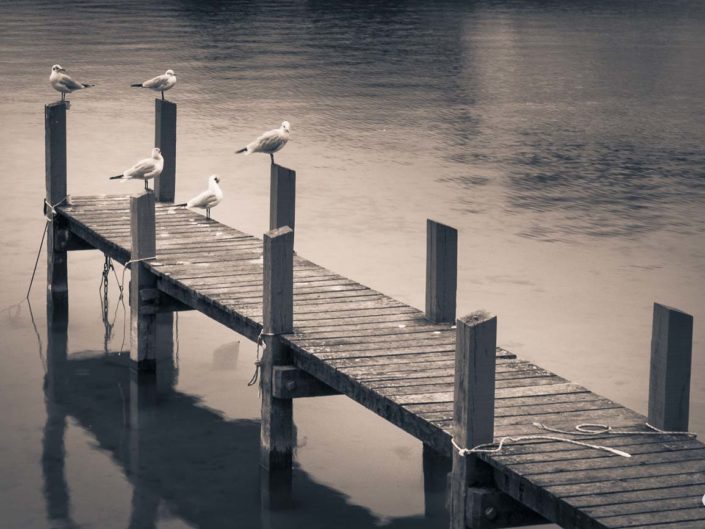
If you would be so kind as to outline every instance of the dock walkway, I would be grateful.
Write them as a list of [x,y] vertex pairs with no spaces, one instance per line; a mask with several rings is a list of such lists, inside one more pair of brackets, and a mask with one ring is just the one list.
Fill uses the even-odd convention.
[[[615,429],[641,431],[643,435],[598,435],[584,441],[621,449],[633,455],[630,459],[562,442],[537,442],[508,445],[499,453],[478,455],[493,467],[495,485],[503,492],[563,527],[600,528],[647,527],[654,529],[705,528],[705,508],[700,500],[705,491],[705,444],[677,435],[654,435],[644,426],[647,418],[505,351],[497,348],[494,437],[547,434],[532,424],[536,422],[571,431],[578,423],[604,423]],[[409,433],[439,453],[450,457],[453,420],[456,332],[455,326],[430,322],[421,311],[317,265],[297,255],[294,259],[294,332],[280,337],[290,349],[292,363],[339,393],[343,393]],[[255,341],[263,330],[263,277],[262,240],[172,204],[156,204],[156,259],[143,263],[156,276],[159,290]],[[130,196],[74,196],[56,210],[76,236],[122,264],[130,260]]]
[[[166,164],[152,191],[130,196],[68,196],[66,162],[66,103],[46,105],[47,322],[52,354],[48,361],[48,393],[61,384],[60,364],[67,361],[68,293],[67,251],[95,249],[130,268],[130,374],[135,375],[129,398],[146,398],[149,377],[159,373],[158,340],[171,340],[171,334],[159,334],[159,327],[170,329],[174,311],[195,309],[251,340],[262,340],[266,349],[259,364],[262,405],[260,452],[262,506],[274,505],[279,492],[290,493],[293,446],[293,404],[294,398],[344,394],[420,440],[424,446],[424,471],[445,490],[445,475],[452,461],[449,498],[451,529],[485,529],[549,522],[576,529],[636,528],[663,529],[705,529],[705,445],[687,435],[692,344],[692,316],[655,303],[652,343],[648,418],[496,347],[497,317],[482,311],[456,319],[457,233],[453,228],[428,220],[427,242],[426,311],[421,311],[309,261],[294,253],[295,171],[272,164],[270,191],[270,230],[260,239],[175,205],[176,104],[156,99],[155,145],[161,148]],[[465,449],[517,436],[541,436],[505,444],[500,451],[465,453]],[[612,429],[593,435],[578,435],[577,424],[603,424]],[[139,410],[138,402],[130,402],[130,410]]]

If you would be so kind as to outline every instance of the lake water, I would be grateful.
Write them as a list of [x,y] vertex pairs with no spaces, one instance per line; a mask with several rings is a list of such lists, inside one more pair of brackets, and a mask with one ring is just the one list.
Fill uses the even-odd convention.
[[[120,185],[105,179],[148,154],[153,142],[153,95],[127,87],[172,67],[179,81],[168,97],[178,103],[177,202],[204,188],[208,174],[219,173],[227,199],[214,212],[215,219],[257,235],[268,229],[268,158],[235,156],[234,150],[285,119],[292,123],[292,140],[276,159],[298,172],[297,253],[415,306],[424,306],[425,219],[431,217],[459,228],[459,315],[482,307],[498,314],[500,344],[528,359],[643,413],[646,407],[652,303],[657,300],[695,315],[691,429],[705,434],[704,334],[705,300],[705,4],[697,1],[620,1],[352,2],[297,1],[203,2],[110,1],[0,1],[0,62],[3,74],[0,145],[3,154],[0,306],[8,306],[24,296],[44,224],[40,206],[44,193],[43,105],[58,98],[47,83],[51,65],[60,62],[75,78],[98,86],[70,96],[68,161],[70,194],[139,192],[141,183]],[[160,408],[145,447],[147,466],[137,470],[128,461],[129,432],[123,422],[125,368],[97,359],[105,346],[98,287],[104,259],[92,251],[70,256],[70,354],[85,362],[71,407],[45,399],[43,388],[46,333],[43,259],[31,297],[41,344],[33,329],[27,306],[0,314],[0,476],[0,527],[14,528],[355,527],[446,528],[443,517],[425,517],[420,443],[343,397],[308,399],[294,405],[298,436],[295,508],[283,514],[260,512],[257,461],[259,402],[256,389],[248,388],[255,346],[197,313],[180,314],[178,394]],[[122,315],[119,310],[109,350],[122,348]],[[115,281],[109,286],[115,309]]]

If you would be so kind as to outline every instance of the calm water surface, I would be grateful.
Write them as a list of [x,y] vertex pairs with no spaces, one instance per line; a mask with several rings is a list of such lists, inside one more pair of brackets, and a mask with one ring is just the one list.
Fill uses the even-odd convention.
[[[227,200],[213,212],[218,220],[259,235],[268,225],[268,160],[264,156],[236,157],[232,152],[261,131],[291,121],[292,141],[277,159],[298,172],[297,251],[304,256],[416,306],[423,307],[425,220],[428,216],[460,228],[459,314],[483,307],[499,315],[499,342],[526,358],[644,413],[647,398],[651,305],[655,300],[689,311],[695,318],[691,429],[705,434],[704,334],[705,306],[705,6],[698,1],[636,2],[303,2],[12,2],[0,2],[0,63],[3,74],[0,139],[3,157],[0,301],[3,307],[23,297],[44,223],[40,208],[44,192],[43,105],[58,98],[47,84],[51,64],[61,63],[78,79],[98,86],[73,96],[69,120],[69,193],[139,192],[141,183],[118,185],[105,178],[149,153],[153,139],[153,96],[127,87],[172,67],[180,82],[168,96],[179,104],[177,200],[185,200],[203,187],[209,174],[220,173]],[[297,401],[296,507],[283,515],[260,513],[257,458],[259,403],[257,391],[248,387],[255,347],[228,330],[198,314],[181,314],[177,395],[162,406],[144,436],[145,467],[135,469],[125,417],[126,372],[116,356],[109,364],[98,358],[105,345],[98,292],[102,258],[91,251],[70,255],[70,354],[84,366],[73,374],[70,405],[44,400],[45,295],[43,267],[31,297],[39,331],[39,344],[27,308],[0,315],[0,432],[0,527],[356,527],[447,527],[442,517],[425,517],[420,443],[343,397]],[[121,350],[123,314],[119,311],[109,351]]]

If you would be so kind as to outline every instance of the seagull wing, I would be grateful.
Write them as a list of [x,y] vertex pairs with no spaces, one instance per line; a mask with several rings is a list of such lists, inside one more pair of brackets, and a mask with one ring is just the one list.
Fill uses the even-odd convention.
[[82,84],[75,81],[69,76],[60,72],[57,82],[65,87],[70,90],[76,90],[84,88]]
[[248,151],[253,152],[274,153],[283,147],[287,140],[281,133],[279,129],[274,129],[263,134],[248,146]]
[[162,89],[168,85],[169,76],[162,74],[144,82],[142,85],[143,87],[158,90]]
[[215,194],[211,190],[207,190],[194,197],[187,202],[187,207],[191,208],[194,207],[199,208],[203,208],[210,207],[216,199]]
[[126,178],[142,178],[146,175],[152,172],[156,169],[156,160],[151,158],[147,158],[138,162],[134,166],[127,170],[123,173]]

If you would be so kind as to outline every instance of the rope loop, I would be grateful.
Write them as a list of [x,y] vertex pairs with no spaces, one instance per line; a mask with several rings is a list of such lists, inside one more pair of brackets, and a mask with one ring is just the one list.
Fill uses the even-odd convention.
[[65,196],[62,200],[53,205],[49,203],[46,199],[46,197],[43,201],[43,209],[44,215],[48,222],[52,222],[57,214],[56,208],[63,204],[67,199]]
[[260,347],[262,347],[262,357],[266,349],[266,344],[264,341],[264,337],[271,337],[276,335],[272,333],[265,333],[264,330],[261,330],[256,341],[257,348],[256,349],[256,358],[254,363],[255,369],[253,375],[248,383],[248,387],[255,385],[259,379],[260,383],[260,391],[261,389],[261,378],[260,374],[262,366],[262,361],[260,355]]
[[[538,434],[539,435],[509,436],[501,437],[497,442],[485,443],[469,448],[459,447],[454,438],[450,438],[452,445],[462,458],[475,453],[496,453],[501,452],[506,444],[537,440],[548,440],[568,443],[587,448],[604,451],[619,456],[628,458],[633,457],[629,453],[610,447],[552,435]],[[593,436],[608,434],[621,436],[632,435],[680,435],[695,439],[696,434],[689,432],[670,431],[662,430],[648,423],[644,425],[652,431],[616,430],[609,425],[594,423],[583,423],[575,426],[575,430],[569,431],[551,427],[535,421],[532,426],[550,432],[568,435]]]

